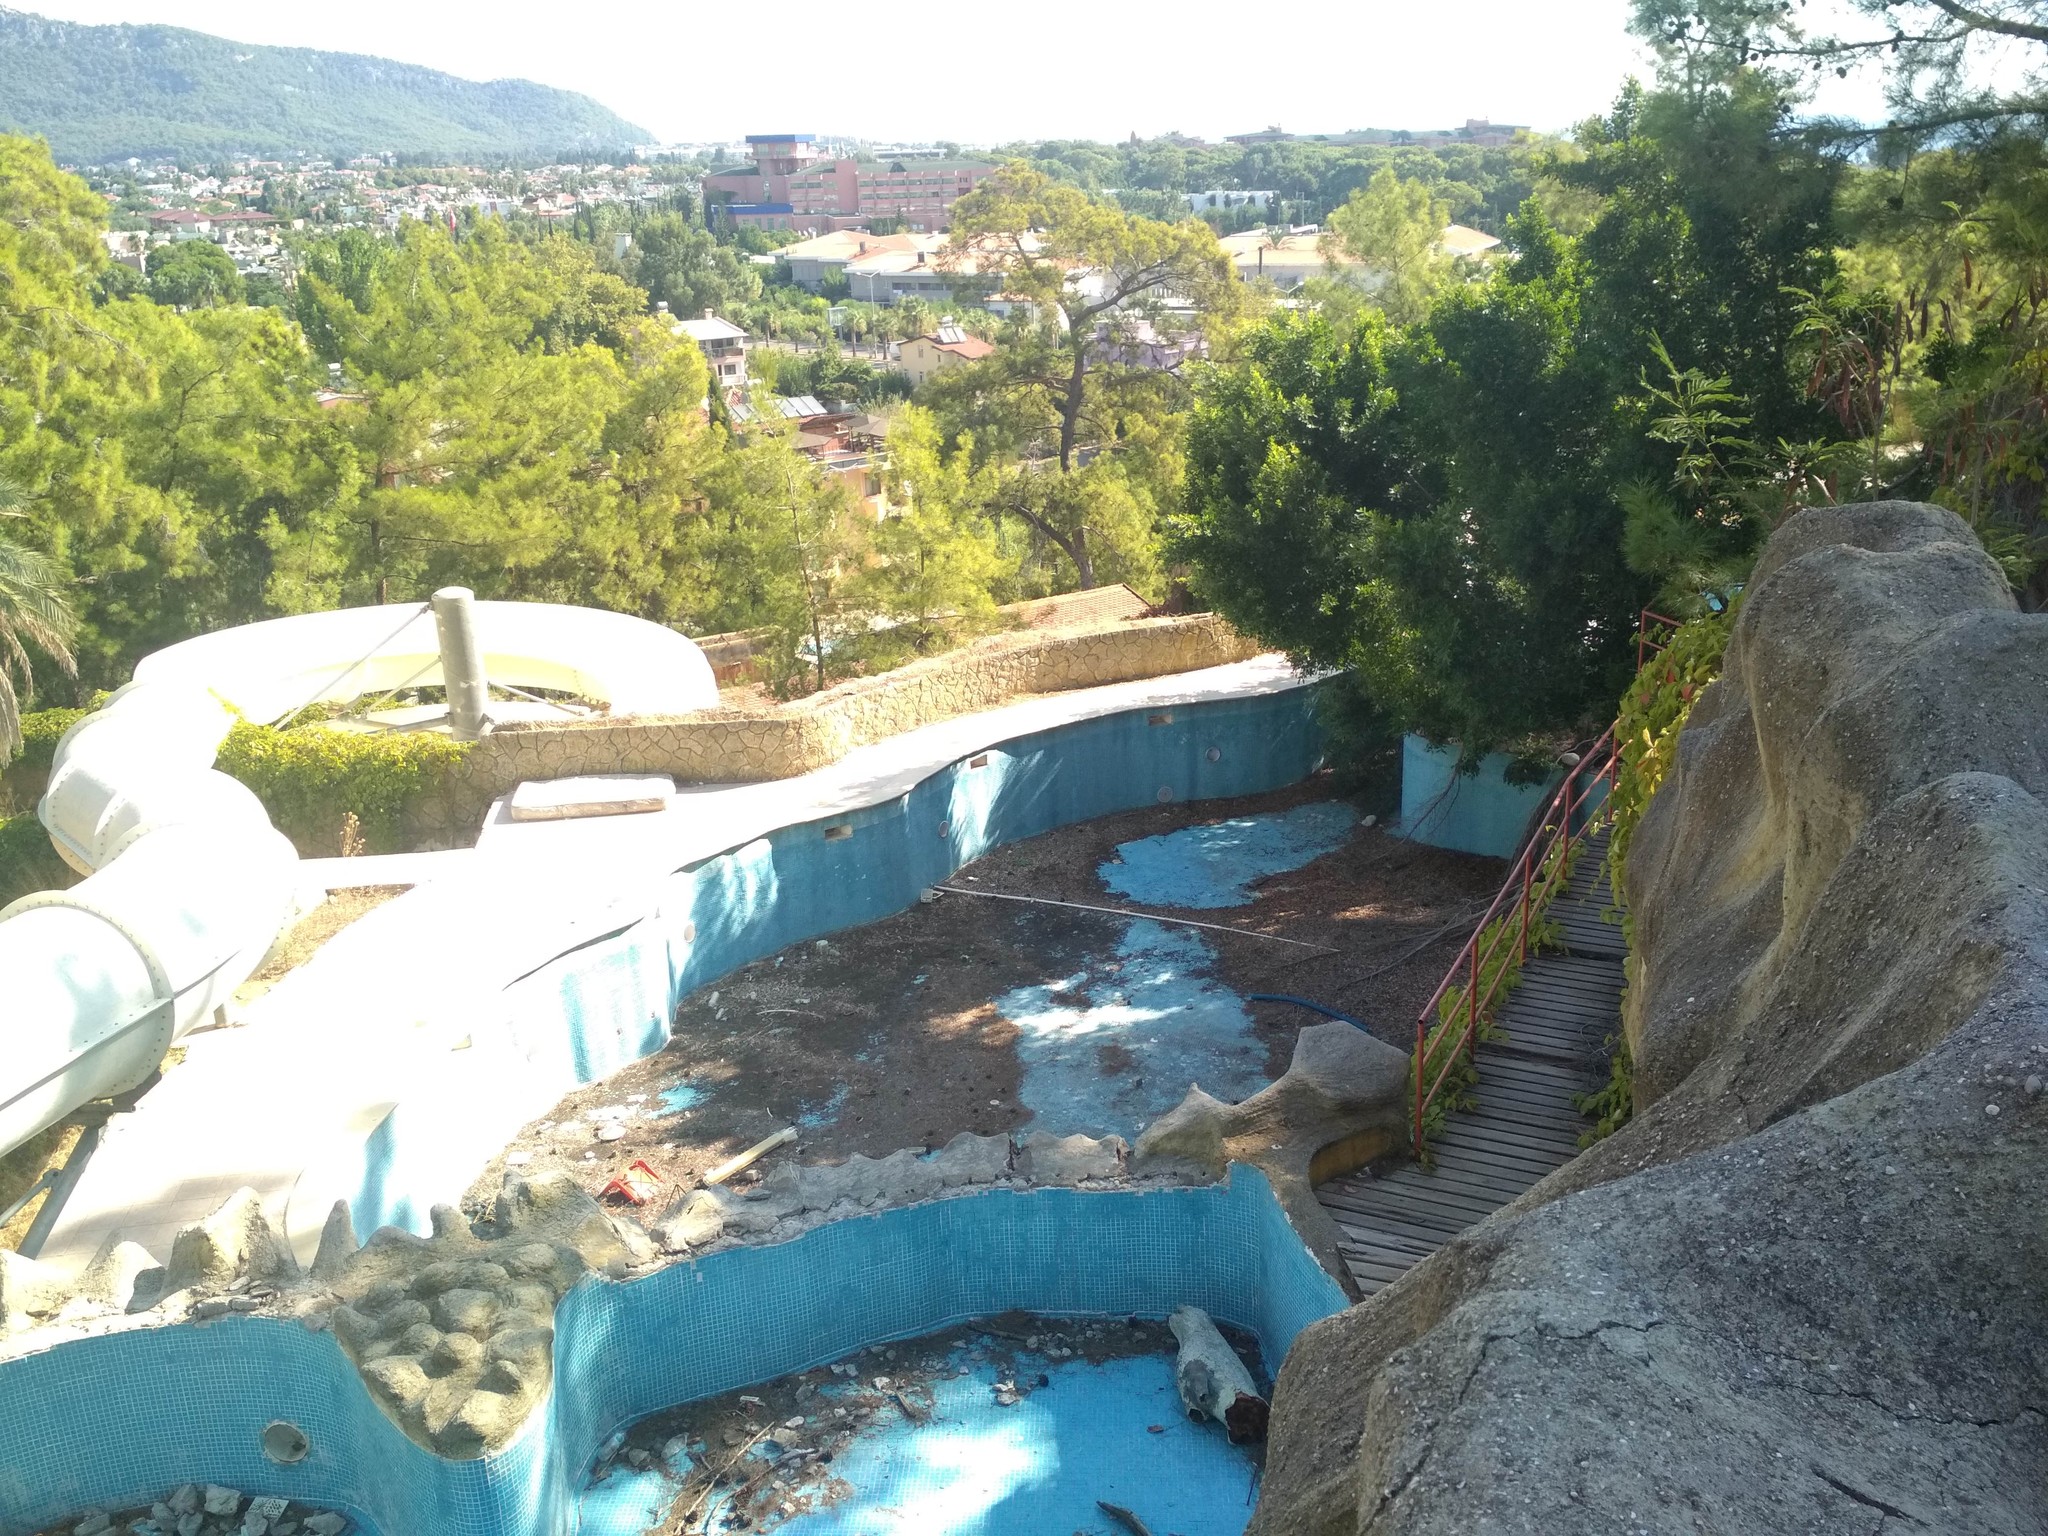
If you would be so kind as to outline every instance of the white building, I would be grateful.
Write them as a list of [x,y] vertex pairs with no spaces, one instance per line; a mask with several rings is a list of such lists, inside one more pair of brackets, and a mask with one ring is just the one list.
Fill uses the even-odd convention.
[[747,389],[749,383],[746,360],[746,334],[743,329],[716,316],[712,309],[706,309],[701,318],[678,321],[671,327],[674,334],[687,336],[696,342],[710,366],[714,387],[725,392]]

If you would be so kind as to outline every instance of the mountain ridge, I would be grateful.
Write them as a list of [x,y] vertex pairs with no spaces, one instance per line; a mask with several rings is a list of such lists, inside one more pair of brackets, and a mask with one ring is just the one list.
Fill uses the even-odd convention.
[[0,6],[0,130],[42,135],[60,161],[102,163],[128,158],[364,153],[529,155],[617,148],[648,141],[651,135],[585,95],[522,80],[476,81],[372,55],[243,43],[165,24],[74,24]]

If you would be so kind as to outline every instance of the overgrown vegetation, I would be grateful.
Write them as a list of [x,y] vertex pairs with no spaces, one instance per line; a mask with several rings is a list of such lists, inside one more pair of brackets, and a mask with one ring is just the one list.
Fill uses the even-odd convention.
[[[415,845],[413,820],[427,799],[438,793],[466,756],[468,746],[429,733],[355,733],[314,725],[282,730],[240,722],[233,727],[218,754],[215,765],[256,792],[274,824],[305,857],[338,856],[348,851],[379,853],[403,851]],[[355,832],[356,850],[344,847]]]
[[21,897],[41,891],[67,888],[81,878],[57,855],[42,824],[33,811],[0,820],[0,908]]
[[1614,731],[1619,762],[1610,795],[1611,833],[1607,857],[1609,878],[1617,903],[1623,900],[1623,874],[1635,832],[1648,802],[1673,765],[1679,734],[1702,690],[1718,677],[1740,599],[1721,613],[1707,615],[1662,632],[1667,638],[1663,650],[1650,655],[1622,697]]
[[1592,1093],[1573,1095],[1573,1106],[1596,1123],[1577,1139],[1581,1148],[1588,1147],[1619,1130],[1633,1115],[1633,1064],[1624,1035],[1617,1031],[1607,1042],[1610,1053],[1608,1081]]

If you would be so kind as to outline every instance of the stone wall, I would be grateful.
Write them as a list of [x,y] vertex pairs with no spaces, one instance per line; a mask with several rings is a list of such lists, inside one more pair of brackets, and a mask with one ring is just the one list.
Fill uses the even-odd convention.
[[447,792],[422,811],[421,841],[467,842],[491,801],[523,781],[602,773],[668,774],[680,782],[758,782],[796,776],[825,766],[854,749],[953,716],[988,709],[1019,697],[1163,676],[1245,660],[1261,650],[1215,615],[1194,615],[1062,631],[1007,633],[871,678],[854,680],[772,711],[710,710],[679,717],[640,717],[569,725],[510,725],[475,743]]
[[1646,810],[1625,872],[1635,940],[1625,1024],[1637,1068],[1635,1119],[1365,1303],[1306,1331],[1280,1373],[1257,1536],[1461,1532],[2038,1531],[2048,1528],[2048,1223],[2041,1218],[2048,1154],[2048,616],[2019,614],[2001,573],[1959,518],[1931,505],[1881,503],[1804,512],[1776,533],[1754,571],[1724,667],[1682,731],[1673,770]]

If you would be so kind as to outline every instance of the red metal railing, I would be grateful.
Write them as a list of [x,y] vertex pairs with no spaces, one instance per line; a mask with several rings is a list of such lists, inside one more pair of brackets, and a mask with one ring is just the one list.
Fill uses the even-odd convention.
[[1683,620],[1660,614],[1646,607],[1639,610],[1637,669],[1639,673],[1648,655],[1661,652],[1667,648],[1670,642],[1668,638],[1661,640],[1652,638],[1652,625],[1659,625],[1672,632],[1681,626]]
[[[1544,905],[1568,877],[1571,849],[1593,829],[1600,807],[1580,827],[1578,814],[1604,779],[1610,796],[1618,757],[1611,726],[1566,774],[1496,896],[1458,956],[1417,1017],[1415,1056],[1414,1146],[1417,1157],[1423,1156],[1425,1113],[1439,1092],[1457,1053],[1473,1051],[1478,1030],[1510,967],[1492,964],[1506,943],[1513,942],[1517,963],[1526,958],[1533,917],[1539,921]],[[1463,1015],[1463,1027],[1439,1037],[1433,1058],[1430,1038],[1444,995],[1463,975],[1465,991],[1457,1011]],[[1510,912],[1517,918],[1488,934],[1496,918]]]

